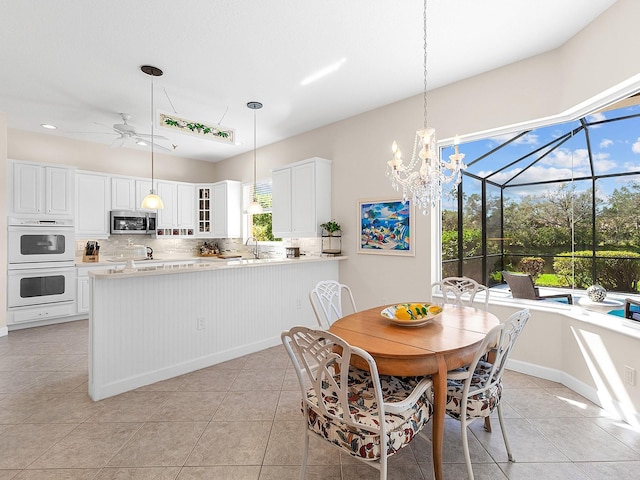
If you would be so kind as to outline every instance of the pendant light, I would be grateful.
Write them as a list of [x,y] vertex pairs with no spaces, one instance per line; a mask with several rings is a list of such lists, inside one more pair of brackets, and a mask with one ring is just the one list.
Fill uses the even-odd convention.
[[257,214],[263,213],[263,209],[261,205],[257,200],[256,179],[257,153],[256,130],[256,110],[261,109],[263,105],[260,102],[254,101],[247,103],[247,107],[254,110],[254,149],[253,172],[253,197],[252,202],[248,205],[247,209],[247,213],[252,215]]
[[153,187],[154,187],[154,100],[153,77],[158,77],[163,75],[163,71],[158,68],[151,66],[145,65],[140,68],[144,73],[151,76],[151,188],[148,195],[142,200],[141,208],[148,209],[163,209],[164,205],[162,200],[156,193]]

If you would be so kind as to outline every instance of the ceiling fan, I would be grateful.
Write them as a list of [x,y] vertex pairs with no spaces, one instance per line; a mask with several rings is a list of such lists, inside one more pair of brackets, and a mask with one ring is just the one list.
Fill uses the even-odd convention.
[[[139,145],[151,145],[151,134],[138,133],[133,125],[128,124],[128,119],[129,121],[132,115],[125,113],[119,113],[122,119],[122,123],[117,123],[110,127],[106,125],[95,122],[96,124],[107,128],[111,128],[114,132],[77,132],[80,133],[96,133],[112,135],[118,135],[118,137],[112,142],[111,147],[121,147],[128,141],[134,141]],[[153,146],[166,151],[171,151],[170,149],[159,144],[154,141]],[[166,137],[154,134],[152,139],[168,140]]]

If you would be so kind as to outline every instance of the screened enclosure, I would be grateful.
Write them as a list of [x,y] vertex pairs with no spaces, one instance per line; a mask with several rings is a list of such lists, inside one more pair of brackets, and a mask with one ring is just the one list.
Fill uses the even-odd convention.
[[[640,279],[640,107],[637,95],[634,102],[627,100],[625,106],[601,111],[574,121],[466,143],[460,146],[468,166],[456,191],[444,198],[442,204],[442,276],[467,276],[489,286],[502,282],[501,270],[518,271],[532,274],[538,285],[573,288],[586,288],[593,284],[601,284],[606,290],[637,293]],[[442,149],[442,156],[453,154],[453,148]]]

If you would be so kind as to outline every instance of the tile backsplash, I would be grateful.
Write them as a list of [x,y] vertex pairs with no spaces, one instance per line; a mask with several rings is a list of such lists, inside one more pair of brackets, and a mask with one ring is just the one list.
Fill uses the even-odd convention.
[[[246,247],[241,238],[213,239],[171,238],[153,238],[148,235],[136,235],[131,237],[123,236],[111,236],[105,240],[98,240],[100,247],[100,253],[102,257],[116,258],[122,256],[125,246],[129,244],[142,245],[153,248],[154,257],[185,257],[198,256],[203,242],[212,243],[217,243],[221,253],[241,254],[242,256],[251,257],[252,245]],[[285,247],[300,247],[300,254],[315,256],[321,256],[321,238],[302,238],[300,239],[285,239],[281,242],[263,243],[259,244],[260,256],[265,257],[285,257]],[[80,239],[76,243],[76,256],[81,258],[85,244],[89,240],[95,240],[90,238]]]

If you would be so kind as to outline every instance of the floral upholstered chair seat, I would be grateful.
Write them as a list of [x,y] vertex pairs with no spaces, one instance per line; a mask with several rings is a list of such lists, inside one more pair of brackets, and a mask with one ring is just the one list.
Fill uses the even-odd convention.
[[[368,459],[376,459],[380,457],[380,436],[363,428],[358,429],[343,423],[336,422],[321,413],[320,408],[314,408],[318,403],[314,388],[307,391],[309,426],[314,432],[346,450],[352,455]],[[387,455],[391,456],[408,444],[429,420],[433,413],[433,407],[429,400],[427,391],[413,404],[399,411],[385,411],[387,426]],[[351,366],[349,376],[350,397],[349,406],[351,413],[357,417],[360,423],[377,428],[380,422],[370,374]],[[385,404],[392,404],[405,401],[414,390],[420,379],[413,377],[397,377],[380,375],[380,382]],[[342,418],[341,408],[337,398],[337,393],[325,382],[322,392],[325,403],[334,404],[335,408],[329,408],[329,412]]]
[[[433,411],[430,401],[432,382],[431,377],[400,377],[380,375],[374,358],[367,352],[350,344],[331,332],[296,325],[281,335],[283,344],[295,369],[301,389],[302,411],[305,418],[304,452],[300,478],[304,480],[308,461],[310,437],[319,438],[379,471],[379,480],[387,480],[388,458],[410,443],[431,418]],[[363,365],[363,369],[355,368],[352,364]]]
[[[501,380],[486,390],[482,390],[477,393],[473,392],[474,386],[482,386],[487,385],[491,371],[492,364],[484,361],[479,361],[471,379],[471,384],[467,401],[467,408],[466,415],[468,419],[473,418],[480,418],[488,416],[492,413],[499,403],[502,393],[502,385]],[[459,420],[461,415],[461,411],[463,392],[465,380],[448,379],[446,411],[452,417]],[[463,368],[458,371],[465,371]]]

